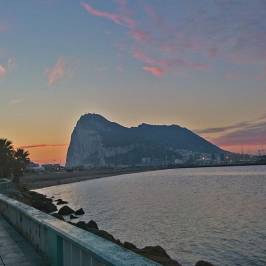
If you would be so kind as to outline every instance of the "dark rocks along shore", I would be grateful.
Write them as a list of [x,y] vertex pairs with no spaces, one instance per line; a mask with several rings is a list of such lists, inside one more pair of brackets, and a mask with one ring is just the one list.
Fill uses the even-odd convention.
[[[158,246],[148,246],[141,249],[137,247],[133,244],[129,242],[122,243],[119,239],[115,239],[113,235],[112,235],[106,231],[99,229],[99,227],[95,221],[92,220],[88,222],[81,221],[74,223],[70,221],[68,223],[108,240],[136,253],[159,263],[165,266],[182,266],[178,262],[172,259],[162,247]],[[77,218],[85,213],[82,208],[76,211],[66,205],[59,209],[57,213],[57,206],[52,202],[56,202],[58,206],[59,205],[67,204],[67,202],[61,199],[55,200],[44,195],[40,194],[36,192],[30,191],[24,188],[20,188],[16,191],[13,191],[10,196],[22,202],[51,215],[61,220],[65,221],[65,216],[68,216],[70,220]],[[198,261],[195,266],[215,266],[209,262],[203,261]]]

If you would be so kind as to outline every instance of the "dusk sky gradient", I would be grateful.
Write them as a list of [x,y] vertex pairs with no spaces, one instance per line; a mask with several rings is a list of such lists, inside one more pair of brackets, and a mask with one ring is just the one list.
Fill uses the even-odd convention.
[[66,151],[74,125],[81,115],[89,112],[98,113],[125,126],[134,126],[144,122],[154,124],[177,124],[193,130],[221,147],[234,151],[256,152],[266,146],[266,0],[86,0],[82,1],[44,0],[0,0],[0,136],[13,140],[17,147],[25,147],[30,151],[32,159],[38,162],[60,162],[64,164]]

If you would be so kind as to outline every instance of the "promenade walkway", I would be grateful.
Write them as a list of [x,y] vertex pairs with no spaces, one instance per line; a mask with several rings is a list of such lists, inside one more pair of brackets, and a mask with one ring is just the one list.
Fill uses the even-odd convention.
[[13,227],[8,224],[4,218],[0,215],[0,266],[48,266],[43,260],[36,252],[32,246],[18,233],[16,231]]
[[[105,266],[109,265],[130,266],[158,266],[162,265],[121,247],[112,242],[51,216],[23,203],[10,198],[5,195],[0,193],[0,266],[44,266],[53,265],[76,266],[80,265],[85,266]],[[36,253],[34,247],[38,247],[44,255],[42,257]],[[30,241],[26,240],[23,235],[27,237]],[[5,219],[10,220],[9,225]],[[47,257],[48,263],[43,259]],[[16,232],[15,228],[19,229]]]

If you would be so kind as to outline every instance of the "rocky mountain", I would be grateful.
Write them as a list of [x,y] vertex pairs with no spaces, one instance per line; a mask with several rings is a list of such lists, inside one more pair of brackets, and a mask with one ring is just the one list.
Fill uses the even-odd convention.
[[154,166],[176,164],[187,161],[198,156],[210,155],[215,156],[226,152],[187,129],[176,125],[156,125],[142,124],[136,127],[125,127],[116,123],[109,121],[102,116],[97,114],[85,114],[80,118],[75,127],[71,137],[71,141],[67,152],[66,167],[76,167],[80,166],[89,167],[129,166],[138,166],[142,165],[149,166]]

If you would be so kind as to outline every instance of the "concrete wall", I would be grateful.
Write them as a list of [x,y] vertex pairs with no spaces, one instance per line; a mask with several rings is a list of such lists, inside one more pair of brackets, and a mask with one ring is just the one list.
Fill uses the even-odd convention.
[[160,265],[145,258],[127,250],[113,243],[91,233],[87,232],[35,209],[20,202],[14,200],[0,193],[0,215],[2,215],[27,239],[46,257],[52,266],[101,266],[105,265],[130,266],[158,266]]
[[13,186],[14,188],[12,181],[11,183],[10,179],[2,178],[0,178],[0,193],[6,193],[12,189],[13,189]]

